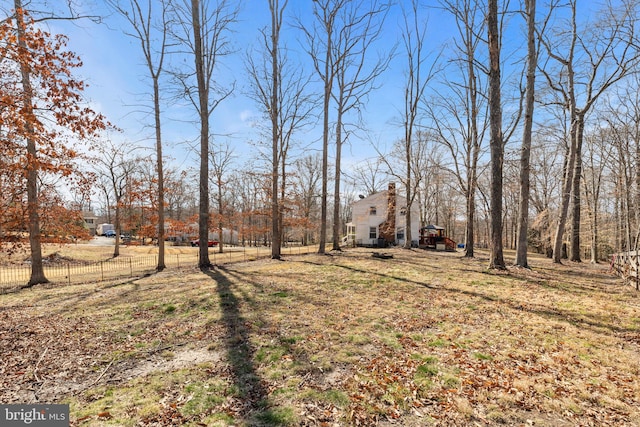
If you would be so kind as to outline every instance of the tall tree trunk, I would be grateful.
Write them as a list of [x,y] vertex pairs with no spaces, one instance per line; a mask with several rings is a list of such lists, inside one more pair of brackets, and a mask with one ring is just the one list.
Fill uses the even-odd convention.
[[535,104],[534,96],[537,61],[537,52],[535,40],[535,22],[536,0],[526,0],[526,4],[527,24],[528,32],[527,36],[528,42],[527,48],[528,58],[526,81],[525,112],[520,163],[520,194],[518,220],[517,224],[516,257],[515,264],[521,267],[529,268],[527,255],[528,243],[528,228],[530,188],[530,160],[533,120]]
[[[333,231],[333,246],[331,250],[340,251],[340,233],[341,229],[340,206],[340,191],[341,169],[342,130],[342,117],[343,113],[339,108],[336,127],[336,148],[335,169],[334,188]],[[341,98],[339,105],[342,105],[342,100]]]
[[[44,273],[41,244],[38,191],[38,171],[39,167],[38,160],[36,142],[33,137],[35,131],[32,123],[26,121],[24,125],[26,130],[27,160],[26,168],[27,186],[27,205],[29,237],[31,261],[31,273],[28,286],[49,282]],[[23,107],[27,112],[26,116],[30,118],[33,114],[33,90],[31,82],[31,74],[24,61],[20,61],[21,82],[23,91],[24,101]],[[14,5],[16,13],[18,44],[22,52],[27,52],[25,36],[25,25],[21,0],[15,0]]]
[[411,209],[413,193],[412,192],[412,148],[414,120],[415,115],[411,115],[411,117],[405,131],[405,161],[407,174],[405,178],[405,193],[406,197],[405,214],[405,242],[403,246],[406,249],[410,249],[412,236],[411,231]]
[[156,270],[161,271],[166,268],[165,261],[165,230],[164,187],[163,157],[162,150],[161,118],[160,115],[160,99],[158,78],[154,76],[153,83],[154,111],[155,123],[157,176],[158,178],[157,193],[158,225],[158,256]]
[[[635,213],[636,227],[640,233],[640,167],[636,167],[635,182],[636,187],[635,202]],[[640,137],[636,124],[636,128],[634,133],[635,151],[635,160],[636,164],[640,164]],[[635,243],[635,247],[639,247],[640,242],[636,241]]]
[[199,186],[199,253],[198,268],[207,268],[211,267],[208,250],[209,214],[209,186],[208,182],[209,166],[209,111],[208,94],[206,90],[203,50],[203,42],[201,34],[200,0],[191,0],[191,10],[195,52],[194,53],[195,66],[198,89],[200,122],[200,163]]
[[330,67],[331,55],[331,36],[329,36],[325,62],[325,75],[323,102],[323,136],[322,159],[322,175],[321,198],[321,207],[320,230],[318,254],[325,254],[327,227],[327,215],[328,177],[328,155],[329,133],[329,107],[331,98],[332,84],[333,82],[332,71]]
[[584,115],[580,115],[579,120],[579,125],[577,130],[576,151],[576,157],[573,177],[572,182],[572,218],[570,260],[576,262],[581,262],[580,245],[581,211],[581,190],[580,186],[582,177],[582,150],[584,130]]
[[120,254],[120,246],[121,224],[121,198],[123,197],[116,195],[115,219],[114,226],[115,229],[113,258],[117,258]]
[[[477,82],[476,78],[475,49],[472,43],[467,43],[467,65],[469,76],[469,101],[471,109],[470,114],[470,133],[471,143],[469,147],[469,167],[467,183],[467,201],[466,205],[467,211],[467,224],[465,230],[465,249],[464,256],[468,258],[474,258],[475,236],[475,227],[474,225],[476,209],[477,167],[480,148],[480,144],[478,132],[478,115],[479,117]],[[472,29],[467,26],[466,30],[468,34],[467,38],[471,39]]]
[[467,183],[467,201],[466,199],[467,220],[465,230],[465,247],[464,256],[470,258],[474,258],[475,236],[475,212],[476,208],[475,197],[475,193],[476,169],[469,170],[470,174]]
[[574,171],[576,159],[576,152],[577,134],[580,124],[578,123],[580,116],[571,113],[572,118],[569,135],[570,142],[566,160],[562,188],[560,211],[559,218],[554,239],[553,252],[553,263],[561,263],[562,256],[563,236],[567,219]]
[[280,197],[278,218],[281,240],[280,238],[281,245],[286,244],[286,240],[284,222],[284,215],[285,207],[284,202],[286,199],[286,167],[286,153],[282,150],[281,155],[280,168],[281,166],[280,175],[281,176],[280,183]]
[[625,207],[623,211],[624,215],[625,227],[626,230],[625,235],[627,251],[635,250],[637,246],[636,240],[632,238],[632,203],[632,194],[628,189],[632,188],[629,166],[625,160],[622,164],[624,168],[624,180],[625,184],[623,194],[625,195],[624,202]]
[[[218,253],[224,253],[223,228],[223,202],[222,182],[219,178],[217,187],[218,197],[218,203],[219,211],[218,216],[219,218],[218,225],[219,234],[218,239]],[[233,230],[230,230],[230,240],[233,241]]]
[[[407,182],[405,187],[406,197],[407,201],[405,207],[405,232],[404,234],[405,238],[405,242],[403,246],[406,249],[411,249],[411,244],[412,236],[411,229],[412,217],[411,210],[412,203],[410,202],[413,195],[412,190],[411,171],[407,175]],[[409,161],[407,165],[409,171],[411,170]]]
[[[616,251],[622,251],[622,232],[620,210],[621,198],[616,196],[614,203],[614,209],[615,231],[615,247]],[[620,176],[616,180],[616,193],[621,195],[620,191]]]
[[278,5],[271,4],[271,49],[272,81],[270,105],[270,112],[272,132],[272,204],[271,208],[272,224],[272,231],[271,259],[281,259],[281,212],[279,198],[279,191],[278,172],[280,164],[280,158],[281,130],[279,124],[279,93],[280,89],[279,70],[279,30],[280,26],[277,18],[279,10]]
[[599,258],[598,243],[598,218],[597,203],[594,199],[594,209],[592,213],[592,221],[593,227],[591,235],[591,258],[590,262],[594,264],[598,262]]
[[491,216],[491,237],[490,260],[489,268],[500,269],[506,269],[503,255],[502,232],[502,194],[504,150],[502,127],[501,95],[500,52],[498,25],[498,15],[497,0],[489,0],[487,20],[490,63],[489,72],[489,99],[491,136],[490,141],[491,167],[491,186],[490,190]]

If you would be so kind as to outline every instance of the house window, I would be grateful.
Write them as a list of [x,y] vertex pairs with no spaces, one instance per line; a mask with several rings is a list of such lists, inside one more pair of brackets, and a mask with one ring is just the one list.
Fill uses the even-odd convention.
[[396,240],[401,241],[399,240],[404,240],[405,236],[404,231],[404,229],[398,229],[397,233],[396,234]]
[[93,224],[94,222],[94,220],[92,219],[85,219],[86,223],[89,224]]
[[374,216],[377,215],[377,210],[375,206],[371,206],[370,209],[370,215]]
[[369,238],[372,239],[376,239],[377,237],[377,228],[375,227],[370,227],[369,234]]

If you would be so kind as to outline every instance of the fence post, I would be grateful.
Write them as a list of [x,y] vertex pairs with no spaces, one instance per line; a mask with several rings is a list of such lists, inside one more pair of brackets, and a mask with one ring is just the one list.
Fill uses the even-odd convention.
[[70,263],[67,263],[68,282],[69,285],[71,285],[71,274]]
[[638,281],[640,278],[640,269],[638,263],[640,263],[640,261],[638,258],[638,251],[636,248],[636,292],[639,288],[640,290],[640,283],[638,283]]
[[129,259],[130,273],[130,277],[133,277],[132,260],[130,257]]
[[104,281],[104,261],[100,261],[101,276],[101,280]]

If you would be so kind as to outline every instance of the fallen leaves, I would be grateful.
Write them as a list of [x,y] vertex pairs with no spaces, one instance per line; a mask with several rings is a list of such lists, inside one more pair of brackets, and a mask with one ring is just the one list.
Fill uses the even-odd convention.
[[[228,425],[249,425],[260,417],[275,423],[304,426],[441,425],[632,425],[640,422],[640,366],[638,342],[640,309],[635,302],[637,296],[609,285],[563,281],[564,271],[552,266],[535,274],[519,270],[498,275],[486,274],[482,260],[460,260],[456,255],[397,250],[385,264],[375,263],[366,251],[352,250],[332,257],[310,256],[284,262],[263,261],[226,267],[212,277],[195,270],[169,271],[128,284],[41,288],[15,296],[4,295],[0,312],[0,401],[10,402],[71,400],[73,425],[89,425],[96,421],[146,426],[209,425],[211,416]],[[142,414],[131,408],[127,393],[134,391],[152,403]],[[212,356],[177,363],[183,348]],[[279,408],[291,408],[292,417],[283,418]],[[199,394],[190,388],[206,383]],[[225,283],[224,293],[218,290],[219,283]],[[612,291],[620,310],[612,303]]]

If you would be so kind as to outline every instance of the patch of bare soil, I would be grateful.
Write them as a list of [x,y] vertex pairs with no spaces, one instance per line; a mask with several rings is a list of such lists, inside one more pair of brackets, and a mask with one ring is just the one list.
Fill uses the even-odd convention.
[[217,363],[223,358],[218,352],[210,351],[201,347],[200,349],[184,349],[174,352],[165,349],[166,352],[160,355],[156,352],[147,355],[145,358],[137,360],[133,363],[123,363],[123,366],[118,366],[111,369],[111,374],[106,367],[101,375],[106,374],[107,381],[112,382],[125,381],[146,376],[152,374],[160,372],[170,372],[185,368],[191,367],[205,363]]

